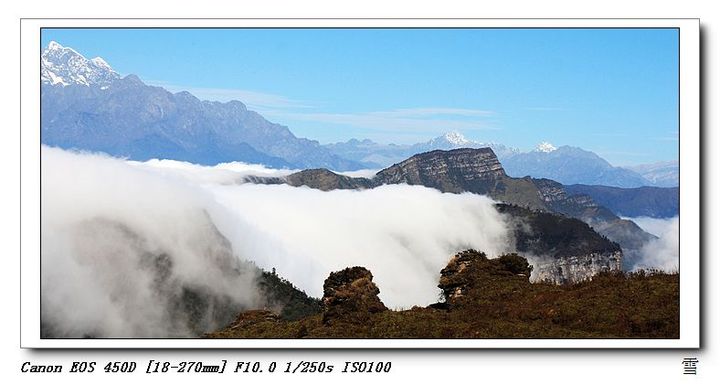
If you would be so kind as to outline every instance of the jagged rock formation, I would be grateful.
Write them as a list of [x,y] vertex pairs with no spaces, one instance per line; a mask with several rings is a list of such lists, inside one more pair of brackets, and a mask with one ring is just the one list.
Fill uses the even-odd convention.
[[458,253],[451,258],[446,267],[441,270],[441,275],[438,287],[443,291],[443,295],[447,303],[451,305],[461,303],[466,295],[468,295],[474,290],[483,285],[487,274],[506,276],[515,275],[522,281],[528,281],[533,268],[526,259],[516,254],[507,254],[494,259],[488,259],[485,253],[476,251],[471,249]]
[[526,259],[516,254],[510,254],[489,260],[482,251],[468,250],[454,255],[442,271],[438,286],[443,290],[445,301],[425,307],[399,311],[386,310],[377,297],[378,288],[371,281],[372,273],[361,267],[350,268],[331,274],[326,283],[326,312],[294,321],[282,320],[265,311],[243,312],[230,326],[204,336],[213,338],[679,338],[679,279],[678,274],[606,272],[577,284],[557,285],[544,282],[533,283],[528,278],[533,269]]
[[324,293],[322,302],[325,309],[323,313],[323,322],[328,324],[337,320],[356,319],[371,314],[387,310],[387,309],[378,296],[380,290],[372,281],[373,276],[370,271],[362,267],[357,266],[331,273],[324,283],[323,287]]

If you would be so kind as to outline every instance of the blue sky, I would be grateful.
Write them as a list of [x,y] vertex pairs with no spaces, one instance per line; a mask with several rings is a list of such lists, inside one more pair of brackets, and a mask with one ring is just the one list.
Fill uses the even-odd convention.
[[497,142],[527,150],[542,141],[580,147],[596,152],[616,166],[678,159],[678,31],[671,29],[124,29],[44,29],[42,36],[43,47],[52,39],[89,57],[102,56],[119,74],[135,74],[149,84],[162,86],[172,91],[187,90],[204,100],[240,100],[272,121],[288,126],[294,134],[326,143],[367,138],[383,143],[413,143],[427,140],[450,130],[459,131],[472,140]]

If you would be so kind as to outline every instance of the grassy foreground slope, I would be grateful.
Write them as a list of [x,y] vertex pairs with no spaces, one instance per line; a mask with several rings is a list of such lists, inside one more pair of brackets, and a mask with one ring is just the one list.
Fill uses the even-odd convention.
[[256,310],[242,313],[226,328],[204,335],[209,338],[679,338],[679,275],[658,272],[602,273],[587,281],[571,285],[557,285],[546,283],[531,283],[528,278],[532,268],[523,257],[511,254],[494,259],[487,259],[483,253],[469,250],[455,256],[441,273],[440,284],[445,300],[436,304],[399,311],[386,310],[377,297],[379,291],[372,281],[372,274],[363,268],[355,267],[331,274],[325,284],[322,312],[292,321],[284,320],[268,310]]

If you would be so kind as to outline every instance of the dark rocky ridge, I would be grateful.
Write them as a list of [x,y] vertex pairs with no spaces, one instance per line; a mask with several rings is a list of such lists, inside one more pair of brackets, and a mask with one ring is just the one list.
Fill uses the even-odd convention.
[[515,250],[527,256],[535,268],[533,278],[537,281],[547,281],[560,284],[578,282],[588,279],[602,272],[622,270],[624,255],[619,245],[593,230],[589,225],[577,219],[542,211],[529,209],[513,205],[497,204],[498,212],[508,215],[515,242]]
[[[568,194],[563,185],[549,179],[517,178],[508,177],[491,148],[463,148],[447,151],[437,150],[416,155],[402,162],[380,171],[371,179],[349,177],[335,174],[327,170],[308,170],[286,176],[286,182],[295,186],[306,186],[326,191],[336,189],[358,189],[371,188],[387,184],[399,184],[420,185],[451,193],[469,192],[487,195],[496,200],[532,210],[559,214],[578,219],[592,226],[594,230],[616,242],[626,251],[630,258],[623,258],[626,267],[633,266],[636,253],[644,244],[656,237],[645,232],[641,228],[631,221],[621,219],[610,210],[596,203],[590,196],[581,194],[575,195]],[[618,259],[615,249],[612,258]],[[587,249],[588,254],[597,250]],[[614,267],[615,261],[609,264]],[[597,258],[593,258],[593,266]]]

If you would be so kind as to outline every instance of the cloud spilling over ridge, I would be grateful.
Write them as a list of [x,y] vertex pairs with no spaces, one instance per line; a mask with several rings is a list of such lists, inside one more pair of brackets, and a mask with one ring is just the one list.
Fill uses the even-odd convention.
[[396,185],[361,191],[322,191],[284,185],[236,184],[237,175],[280,175],[288,171],[276,171],[235,164],[206,167],[171,161],[130,162],[101,155],[78,153],[42,146],[42,322],[53,336],[175,336],[196,335],[193,325],[202,331],[216,328],[217,317],[192,321],[181,319],[188,290],[212,298],[216,309],[204,309],[207,314],[216,314],[223,303],[234,309],[258,306],[262,301],[255,286],[256,274],[238,268],[238,261],[252,261],[267,269],[273,269],[310,295],[321,297],[323,282],[330,272],[350,266],[362,265],[372,270],[384,301],[390,308],[424,305],[437,301],[439,272],[455,252],[473,247],[494,256],[510,250],[506,223],[489,198],[471,194],[446,194],[419,186]]
[[281,169],[272,169],[261,165],[238,162],[221,163],[214,166],[204,166],[182,161],[153,159],[145,162],[133,161],[126,162],[138,168],[159,173],[163,175],[179,177],[183,178],[192,183],[207,184],[238,184],[243,183],[245,176],[274,177],[283,177],[301,170]]
[[275,267],[280,274],[313,296],[322,296],[322,283],[329,273],[350,266],[364,266],[372,272],[381,291],[380,297],[389,307],[409,307],[413,305],[425,305],[437,301],[439,272],[455,252],[469,248],[482,250],[492,257],[510,250],[509,236],[506,224],[489,198],[471,194],[445,194],[433,189],[418,186],[394,185],[361,191],[343,190],[328,192],[284,185],[246,185],[237,186],[217,186],[212,188],[215,198],[238,218],[270,238],[249,238],[238,226],[217,223],[239,253],[248,256],[265,268]]
[[637,218],[629,218],[644,230],[658,237],[660,239],[653,240],[644,245],[640,251],[640,256],[632,270],[653,268],[669,272],[677,271],[679,264],[679,217],[663,219],[644,217]]
[[[142,337],[185,336],[194,334],[193,328],[200,330],[215,328],[223,317],[214,317],[227,308],[251,307],[258,303],[254,273],[250,270],[240,270],[229,244],[218,232],[212,221],[212,217],[224,214],[211,195],[181,178],[133,166],[124,161],[97,155],[77,154],[43,146],[41,153],[42,160],[41,291],[43,332],[53,336],[127,336]],[[186,305],[204,303],[203,313],[189,321]]]
[[335,173],[351,177],[360,178],[366,178],[370,179],[374,178],[377,173],[382,170],[378,169],[360,169],[362,170],[346,171],[334,171]]

